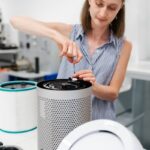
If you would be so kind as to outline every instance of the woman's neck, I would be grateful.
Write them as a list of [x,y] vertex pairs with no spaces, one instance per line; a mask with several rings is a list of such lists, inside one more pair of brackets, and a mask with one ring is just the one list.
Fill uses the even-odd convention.
[[107,41],[109,36],[109,28],[107,27],[103,28],[98,28],[100,29],[96,28],[93,28],[89,34],[89,35],[92,39],[98,43],[102,41]]
[[107,27],[103,28],[97,29],[99,28],[93,28],[87,35],[88,42],[89,52],[91,56],[92,56],[96,49],[97,48],[99,47],[108,41],[109,35],[109,29],[108,27],[106,28]]

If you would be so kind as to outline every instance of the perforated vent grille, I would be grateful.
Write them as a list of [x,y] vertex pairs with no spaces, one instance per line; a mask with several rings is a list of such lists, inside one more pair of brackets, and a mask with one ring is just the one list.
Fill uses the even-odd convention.
[[38,136],[39,136],[38,140],[39,146],[39,150],[56,150],[58,146],[64,137],[71,131],[82,124],[91,120],[91,103],[90,96],[87,97],[78,99],[63,99],[59,100],[53,99],[48,99],[41,97],[39,97],[39,109],[38,128]]

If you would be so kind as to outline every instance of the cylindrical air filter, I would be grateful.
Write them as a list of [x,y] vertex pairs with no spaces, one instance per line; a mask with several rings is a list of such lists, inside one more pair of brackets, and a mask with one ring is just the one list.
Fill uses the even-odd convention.
[[30,81],[7,81],[9,82],[4,82],[0,84],[0,130],[4,132],[11,133],[20,133],[30,131],[36,128],[37,126],[37,97],[36,86],[36,82]]
[[91,120],[91,83],[82,80],[66,79],[57,79],[55,80],[43,81],[37,84],[38,100],[38,150],[56,150],[58,146],[64,137],[71,131],[82,124]]

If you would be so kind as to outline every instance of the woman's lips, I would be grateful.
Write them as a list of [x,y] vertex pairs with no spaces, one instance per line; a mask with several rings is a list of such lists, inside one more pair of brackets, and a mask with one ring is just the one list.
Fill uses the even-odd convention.
[[106,19],[99,19],[101,18],[97,19],[101,22],[106,22],[108,20]]

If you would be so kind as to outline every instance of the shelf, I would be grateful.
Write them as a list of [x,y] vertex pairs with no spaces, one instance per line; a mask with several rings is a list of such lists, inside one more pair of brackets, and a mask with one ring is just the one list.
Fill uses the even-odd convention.
[[0,142],[1,140],[4,144],[5,145],[12,145],[17,146],[21,148],[21,150],[37,150],[38,148],[37,130],[37,129],[35,130],[21,134],[10,134],[0,131]]
[[6,71],[8,72],[3,72],[3,74],[11,75],[11,76],[23,78],[32,79],[40,78],[46,76],[44,75],[48,75],[52,73],[49,71],[41,71],[38,73],[23,71]]
[[135,79],[150,81],[150,61],[140,61],[136,63],[129,66],[128,66],[127,70],[127,74],[130,78]]
[[6,50],[7,49],[3,50],[0,49],[0,54],[14,54],[18,53],[18,49]]
[[117,121],[123,125],[126,126],[133,121],[133,116],[131,112],[127,112],[117,117]]
[[132,112],[125,112],[127,113],[123,113],[123,114],[118,116],[117,119],[117,121],[128,128],[130,127],[138,121],[144,117],[144,113],[142,113],[140,114],[135,117],[134,118]]

